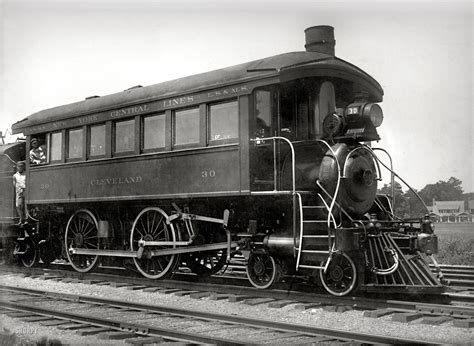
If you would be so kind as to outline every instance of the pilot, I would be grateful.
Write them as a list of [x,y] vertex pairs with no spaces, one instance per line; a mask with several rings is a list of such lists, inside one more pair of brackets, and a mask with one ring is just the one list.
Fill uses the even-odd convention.
[[40,143],[38,139],[37,138],[33,138],[30,143],[32,148],[29,153],[30,159],[30,163],[35,164],[41,164],[46,163],[46,149],[44,145],[40,145]]
[[25,162],[19,161],[16,165],[17,172],[13,176],[13,184],[15,188],[16,194],[16,208],[19,218],[19,225],[23,225],[26,221],[25,204],[25,199],[24,194],[26,187]]

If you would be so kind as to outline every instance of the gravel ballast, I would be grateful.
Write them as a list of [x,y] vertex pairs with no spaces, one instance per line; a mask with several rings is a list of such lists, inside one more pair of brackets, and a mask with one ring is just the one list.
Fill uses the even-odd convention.
[[[333,312],[327,311],[322,308],[315,308],[302,311],[296,309],[294,304],[287,305],[281,308],[271,308],[266,304],[251,306],[247,305],[243,302],[229,302],[225,300],[211,300],[207,297],[196,299],[186,296],[178,296],[156,292],[131,291],[123,288],[75,283],[67,283],[36,279],[14,275],[2,275],[0,281],[3,285],[44,290],[52,292],[118,299],[123,301],[151,305],[157,305],[197,311],[213,312],[228,315],[241,316],[295,324],[309,325],[321,328],[336,328],[342,330],[363,333],[373,333],[398,338],[423,340],[428,342],[450,344],[470,343],[474,338],[473,329],[456,328],[451,321],[438,325],[422,324],[420,319],[407,323],[394,322],[389,314],[380,318],[363,317],[364,311],[351,310],[343,312]],[[112,343],[90,336],[82,337],[71,331],[65,331],[50,327],[44,327],[36,323],[25,323],[18,319],[13,319],[4,315],[0,315],[1,321],[0,331],[6,329],[23,340],[33,342],[45,337],[58,339],[64,343],[75,344],[110,344]],[[116,339],[113,344],[118,344]]]

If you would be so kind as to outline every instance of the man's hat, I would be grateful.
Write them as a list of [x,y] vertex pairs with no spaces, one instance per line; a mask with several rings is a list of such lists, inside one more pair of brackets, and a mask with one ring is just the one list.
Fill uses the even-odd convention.
[[16,166],[25,166],[25,162],[23,161],[18,161],[16,164]]
[[32,138],[30,142],[32,145],[34,142],[38,142],[40,141],[36,138]]

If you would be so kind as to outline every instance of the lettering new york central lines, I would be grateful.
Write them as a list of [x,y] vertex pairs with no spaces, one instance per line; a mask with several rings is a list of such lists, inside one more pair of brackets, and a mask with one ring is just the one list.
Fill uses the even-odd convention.
[[162,107],[165,108],[183,105],[199,102],[202,99],[210,99],[222,96],[233,95],[244,92],[248,91],[247,86],[241,86],[239,87],[235,87],[217,90],[208,92],[204,94],[199,94],[182,97],[177,98],[169,99],[162,101]]

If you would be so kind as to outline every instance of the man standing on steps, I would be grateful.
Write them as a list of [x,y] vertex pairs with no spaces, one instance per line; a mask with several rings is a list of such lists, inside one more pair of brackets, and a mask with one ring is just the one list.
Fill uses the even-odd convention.
[[26,187],[25,162],[19,161],[16,165],[17,172],[13,176],[13,185],[15,186],[16,196],[16,208],[19,218],[19,225],[23,225],[26,221],[25,204],[25,199],[24,195]]

